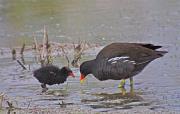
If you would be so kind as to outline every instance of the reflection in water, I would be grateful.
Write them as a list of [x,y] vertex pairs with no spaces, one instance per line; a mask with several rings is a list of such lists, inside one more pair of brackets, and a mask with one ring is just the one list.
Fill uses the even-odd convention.
[[45,93],[47,95],[60,96],[64,97],[68,96],[68,94],[67,90],[50,90]]
[[21,61],[25,66],[26,63],[24,57],[24,55],[21,55],[20,59],[21,57]]
[[92,107],[94,109],[101,109],[101,111],[105,110],[106,108],[113,109],[130,109],[136,106],[148,106],[151,104],[149,103],[144,101],[142,97],[139,95],[137,94],[139,93],[135,93],[132,95],[131,93],[127,93],[124,95],[123,95],[120,93],[106,94],[108,93],[102,93],[98,94],[92,94],[98,98],[92,99],[82,99],[81,102],[86,104],[88,106]]

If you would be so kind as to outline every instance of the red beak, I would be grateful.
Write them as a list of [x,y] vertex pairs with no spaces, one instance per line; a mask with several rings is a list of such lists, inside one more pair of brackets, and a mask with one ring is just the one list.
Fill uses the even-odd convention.
[[85,80],[85,77],[82,73],[80,76],[80,83],[83,84]]
[[72,72],[71,72],[67,75],[74,77],[75,77],[74,73]]
[[82,73],[80,76],[80,82],[82,79],[83,81],[85,77]]

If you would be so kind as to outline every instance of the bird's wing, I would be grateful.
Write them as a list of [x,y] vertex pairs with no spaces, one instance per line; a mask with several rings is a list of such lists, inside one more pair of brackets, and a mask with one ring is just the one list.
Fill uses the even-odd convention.
[[106,63],[108,64],[105,64],[109,67],[113,68],[118,69],[119,73],[123,74],[126,73],[126,74],[134,69],[134,67],[136,63],[136,61],[130,60],[130,57],[126,56],[118,56],[120,57],[116,57],[108,58]]
[[159,48],[162,46],[155,46],[151,44],[146,44],[130,43],[114,43],[112,44],[111,44],[105,47],[100,51],[96,57],[96,59],[109,58],[125,56],[129,56],[131,60],[137,61],[140,62],[145,59],[147,60],[149,57],[149,59],[153,58],[157,58],[160,57],[159,53],[156,51],[154,50]]
[[110,79],[122,79],[130,75],[131,75],[132,71],[136,68],[135,67],[136,62],[129,59],[129,57],[125,56],[120,56],[122,57],[117,57],[107,58],[103,60],[100,60],[97,68],[97,75],[101,76],[97,78],[101,79],[99,80],[103,79],[101,80]]

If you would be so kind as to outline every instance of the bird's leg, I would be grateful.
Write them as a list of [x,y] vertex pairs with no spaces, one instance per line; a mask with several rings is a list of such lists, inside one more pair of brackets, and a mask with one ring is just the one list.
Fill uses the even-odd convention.
[[132,85],[130,88],[130,93],[133,97],[134,95],[134,89]]
[[46,88],[46,84],[42,83],[41,86],[42,88]]
[[130,77],[130,86],[133,87],[134,82],[133,81],[133,77]]
[[124,88],[125,82],[125,78],[124,80],[123,78],[118,86],[120,88]]
[[133,95],[134,95],[134,89],[133,84],[134,86],[133,77],[130,77],[130,94]]
[[42,93],[47,91],[49,89],[45,86],[47,85],[43,83],[41,85],[42,89]]

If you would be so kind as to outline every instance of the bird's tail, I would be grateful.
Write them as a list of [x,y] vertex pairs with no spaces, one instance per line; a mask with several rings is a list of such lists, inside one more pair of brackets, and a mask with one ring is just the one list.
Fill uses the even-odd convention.
[[165,54],[169,52],[166,51],[155,51],[157,52],[157,56],[158,55],[161,57],[165,55]]
[[162,46],[150,44],[140,44],[141,46],[154,50],[161,48]]

